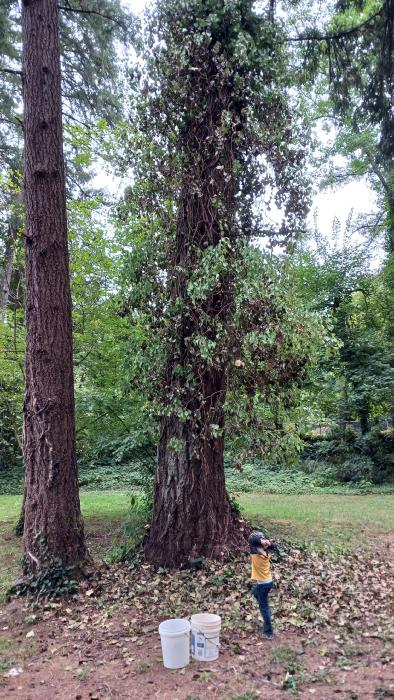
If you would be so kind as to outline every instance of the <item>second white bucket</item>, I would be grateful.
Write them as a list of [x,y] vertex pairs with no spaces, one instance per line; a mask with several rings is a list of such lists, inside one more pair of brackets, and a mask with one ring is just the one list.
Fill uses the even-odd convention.
[[182,668],[189,664],[190,658],[190,622],[186,619],[170,619],[162,622],[159,626],[159,630],[161,641],[163,659],[163,663],[166,668],[173,669]]
[[191,616],[191,653],[193,658],[202,661],[209,661],[216,660],[219,656],[221,620],[221,616],[208,613],[199,613]]

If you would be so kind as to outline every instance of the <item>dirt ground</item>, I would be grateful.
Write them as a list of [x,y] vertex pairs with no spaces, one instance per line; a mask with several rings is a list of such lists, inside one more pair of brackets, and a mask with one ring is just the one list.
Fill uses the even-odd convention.
[[[393,612],[392,583],[392,543],[382,546],[379,552],[365,551],[342,557],[291,551],[287,559],[275,566],[276,590],[271,600],[277,633],[273,641],[260,640],[257,608],[248,591],[248,565],[241,560],[226,564],[208,563],[202,571],[167,572],[163,570],[155,571],[147,565],[119,565],[103,568],[100,579],[84,584],[74,600],[56,602],[34,609],[24,600],[13,600],[2,609],[0,615],[0,697],[29,700],[58,698],[62,700],[148,699],[179,700],[238,700],[306,698],[349,700],[377,700],[394,696],[393,636],[390,627]],[[174,671],[164,670],[157,626],[162,619],[205,610],[222,614],[221,654],[216,662],[203,663],[193,660],[185,669]]]

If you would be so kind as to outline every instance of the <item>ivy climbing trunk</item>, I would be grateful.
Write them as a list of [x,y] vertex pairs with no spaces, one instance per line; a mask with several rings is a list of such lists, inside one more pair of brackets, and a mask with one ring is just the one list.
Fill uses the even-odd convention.
[[[171,301],[182,309],[176,327],[173,350],[169,355],[165,378],[166,394],[169,401],[169,415],[162,416],[152,524],[145,552],[149,562],[170,567],[187,565],[191,559],[202,557],[219,557],[244,544],[244,535],[229,500],[225,486],[224,459],[224,405],[227,388],[228,354],[219,350],[222,335],[234,311],[234,288],[231,270],[238,257],[235,222],[234,179],[227,175],[233,171],[233,156],[231,138],[221,144],[221,159],[222,167],[218,168],[216,133],[219,127],[222,113],[230,101],[227,93],[211,90],[205,119],[190,126],[182,145],[185,161],[174,248],[167,263]],[[196,303],[191,296],[188,283],[206,249],[223,249],[223,265],[211,290]],[[199,337],[212,344],[209,353],[197,353],[194,342]],[[183,416],[170,408],[173,397],[179,397],[185,412]],[[223,202],[222,213],[210,203],[217,198]],[[194,180],[196,171],[203,173],[197,189]],[[208,69],[207,84],[211,83]]]
[[[291,122],[284,85],[285,65],[281,33],[273,21],[274,4],[256,14],[253,0],[194,0],[186,5],[178,0],[157,0],[148,22],[149,53],[142,100],[138,110],[139,127],[152,147],[138,165],[147,187],[135,190],[151,251],[148,264],[136,260],[131,286],[141,290],[141,295],[130,294],[150,334],[158,340],[153,401],[161,421],[152,523],[145,547],[146,558],[154,564],[172,567],[187,565],[191,558],[220,556],[246,545],[243,527],[232,508],[225,489],[224,456],[226,397],[233,403],[235,381],[252,403],[256,391],[266,391],[268,358],[271,352],[263,335],[271,319],[278,323],[282,313],[263,292],[264,281],[249,285],[246,272],[251,239],[262,232],[263,222],[254,204],[258,196],[275,192],[275,202],[283,209],[283,222],[275,231],[269,225],[265,232],[273,244],[289,238],[306,209],[306,196],[296,179],[303,157],[299,148],[293,148]],[[276,365],[274,386],[297,371],[298,363],[290,371],[287,358]],[[144,289],[137,286],[141,265],[147,277]],[[279,347],[284,333],[277,333]]]
[[62,131],[61,76],[58,31],[58,9],[56,0],[22,0],[22,13],[24,130],[25,138],[24,167],[26,216],[26,374],[24,416],[25,507],[24,518],[24,544],[27,571],[34,572],[54,557],[81,570],[88,560],[79,500],[75,446],[71,303],[69,276]]
[[[223,456],[224,446],[223,437],[212,437],[199,441],[190,425],[173,416],[162,418],[158,455],[158,461],[153,518],[149,539],[144,551],[149,561],[157,565],[175,567],[188,564],[191,559],[201,557],[218,557],[228,553],[229,549],[242,543],[243,537],[227,496],[225,485]],[[205,389],[207,422],[215,418],[217,426],[223,427],[223,374],[219,373],[206,378]],[[174,441],[177,447],[172,447]]]

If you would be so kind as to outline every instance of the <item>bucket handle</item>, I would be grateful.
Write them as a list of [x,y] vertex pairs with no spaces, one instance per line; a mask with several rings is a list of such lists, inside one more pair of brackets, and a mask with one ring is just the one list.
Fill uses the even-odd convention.
[[214,642],[213,640],[206,636],[205,632],[204,632],[201,630],[195,630],[197,633],[202,635],[206,641],[210,642],[210,643],[218,648],[222,647],[221,646],[221,644],[219,643]]

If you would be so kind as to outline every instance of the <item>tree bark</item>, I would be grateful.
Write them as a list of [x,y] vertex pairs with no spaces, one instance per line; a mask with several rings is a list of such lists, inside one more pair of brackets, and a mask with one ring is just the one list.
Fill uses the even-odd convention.
[[364,435],[368,433],[370,424],[369,417],[369,408],[367,403],[363,402],[359,409],[359,413],[360,423],[361,434]]
[[[162,418],[159,446],[152,525],[145,551],[146,558],[153,564],[172,568],[187,565],[191,559],[199,557],[216,558],[227,555],[232,549],[244,546],[244,537],[230,504],[225,487],[224,464],[224,437],[196,437],[190,424],[182,422],[174,416]],[[225,391],[224,372],[213,373],[205,378],[205,425],[212,421],[222,429],[224,422],[223,406]],[[201,449],[196,455],[196,446]],[[171,444],[177,445],[175,450]]]
[[69,277],[61,108],[61,80],[58,29],[58,10],[56,0],[22,0],[23,84],[25,146],[24,163],[26,217],[26,376],[24,414],[25,509],[24,518],[24,545],[28,570],[32,572],[42,567],[44,559],[58,558],[81,569],[88,560],[79,501],[75,447],[74,393],[73,386],[71,302]]
[[[195,140],[192,128],[186,139],[185,151],[190,158],[183,177],[174,249],[167,266],[172,300],[182,300],[184,309],[177,327],[177,342],[168,359],[165,380],[167,397],[179,396],[185,409],[192,415],[189,419],[180,419],[169,404],[169,415],[162,416],[152,523],[144,554],[151,563],[168,567],[185,566],[194,557],[218,557],[245,545],[243,532],[231,507],[225,486],[224,461],[224,404],[226,395],[228,356],[225,352],[213,362],[196,355],[193,345],[193,338],[200,333],[215,343],[233,312],[234,298],[233,280],[229,271],[219,276],[216,286],[202,302],[194,307],[188,296],[187,287],[189,276],[198,263],[198,251],[203,251],[207,245],[217,247],[225,236],[230,239],[234,236],[234,182],[225,175],[232,170],[232,147],[228,143],[222,147],[223,169],[216,169],[215,144],[210,137],[221,114],[220,103],[212,98],[212,112],[202,124],[197,126],[199,138]],[[199,193],[194,192],[192,174],[196,170],[195,161],[199,147],[200,151],[199,163],[203,162]],[[226,215],[211,214],[211,203],[216,195],[221,196],[227,203]],[[229,246],[229,270],[237,251]],[[188,384],[189,376],[193,376],[192,385]],[[181,368],[181,373],[174,371]]]

